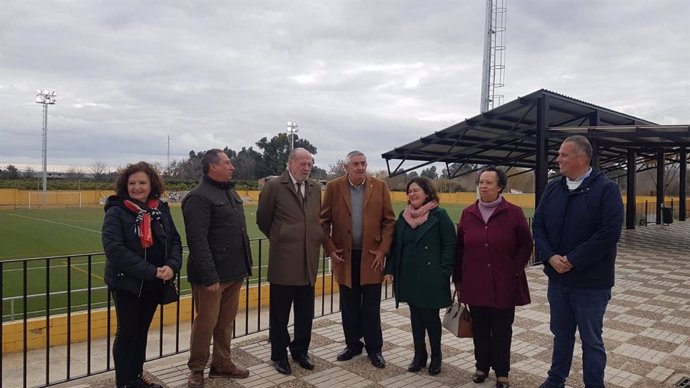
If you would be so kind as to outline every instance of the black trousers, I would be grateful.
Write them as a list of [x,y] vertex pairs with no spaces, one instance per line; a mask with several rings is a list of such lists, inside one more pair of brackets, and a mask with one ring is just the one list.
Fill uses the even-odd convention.
[[428,334],[431,353],[432,356],[441,357],[441,335],[442,327],[438,308],[427,308],[417,307],[410,304],[410,315],[415,353],[426,354],[425,334]]
[[474,306],[470,305],[470,310],[472,319],[473,339],[475,350],[476,369],[488,373],[491,367],[493,368],[497,377],[508,377],[510,369],[510,353],[512,337],[512,325],[514,321],[515,309],[514,307],[502,309],[490,307]]
[[[271,360],[275,361],[287,358],[287,350],[288,346],[293,358],[299,358],[307,353],[310,344],[314,311],[314,286],[289,286],[270,283],[270,316],[269,320],[270,324],[269,333],[271,344]],[[290,311],[294,303],[294,337],[291,342],[288,330]]]
[[149,292],[143,291],[141,297],[125,291],[112,290],[117,316],[117,329],[113,347],[113,357],[115,365],[116,379],[116,385],[121,386],[139,377],[143,370],[143,365],[146,357],[147,337],[150,324],[160,301],[160,290],[153,290]]
[[360,285],[361,256],[362,250],[353,250],[351,260],[352,282],[352,288],[339,284],[340,296],[340,306],[343,324],[343,328],[347,347],[359,352],[363,346],[361,339],[363,338],[366,345],[367,353],[380,353],[383,345],[380,312],[381,290],[381,284],[374,284]]

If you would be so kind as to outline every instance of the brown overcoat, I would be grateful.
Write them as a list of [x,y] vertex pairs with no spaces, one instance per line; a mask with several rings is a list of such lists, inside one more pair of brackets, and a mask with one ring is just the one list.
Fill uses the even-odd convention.
[[315,182],[311,180],[306,181],[305,197],[304,202],[299,196],[287,170],[280,176],[269,181],[262,190],[259,197],[256,219],[258,227],[269,239],[270,245],[268,269],[268,281],[275,284],[293,286],[314,285],[317,277],[320,250],[322,242],[322,231],[319,225],[319,215],[321,204],[321,193],[320,186]]
[[[383,278],[383,270],[370,268],[375,256],[369,250],[380,250],[388,255],[393,236],[395,222],[395,215],[392,207],[390,193],[385,182],[374,177],[368,176],[365,183],[363,219],[362,253],[360,277],[360,285],[381,283]],[[352,219],[350,189],[350,185],[346,175],[333,180],[327,184],[322,206],[320,218],[324,236],[324,246],[327,254],[337,249],[343,249],[342,256],[344,262],[332,261],[334,275],[337,282],[348,287],[352,287],[351,261],[352,247],[351,231],[352,227]]]

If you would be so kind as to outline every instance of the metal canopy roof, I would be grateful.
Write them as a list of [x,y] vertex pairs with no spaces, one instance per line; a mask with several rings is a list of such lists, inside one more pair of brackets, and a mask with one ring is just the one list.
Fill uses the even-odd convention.
[[[484,113],[382,154],[388,165],[389,175],[393,176],[437,162],[443,162],[449,167],[451,163],[493,165],[534,169],[536,165],[537,135],[538,128],[545,128],[548,153],[548,168],[554,168],[558,149],[563,138],[575,134],[585,134],[599,150],[599,164],[602,169],[614,169],[626,163],[627,149],[634,149],[640,162],[654,157],[660,147],[670,151],[680,146],[690,146],[690,125],[661,126],[649,121],[565,96],[545,89],[541,89]],[[466,169],[454,168],[450,177],[455,177],[470,172]],[[405,163],[413,165],[405,168]]]

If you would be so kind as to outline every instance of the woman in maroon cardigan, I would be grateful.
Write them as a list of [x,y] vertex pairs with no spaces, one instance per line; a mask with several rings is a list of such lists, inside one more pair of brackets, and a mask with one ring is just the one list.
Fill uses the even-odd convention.
[[494,369],[497,379],[496,388],[509,388],[510,350],[515,307],[531,303],[524,269],[532,252],[533,242],[525,216],[521,208],[506,201],[500,194],[507,184],[506,173],[491,166],[481,172],[478,181],[480,199],[463,211],[458,227],[456,251],[456,262],[453,278],[460,300],[470,306],[475,350],[476,370],[472,381],[480,384],[487,378],[490,368]]

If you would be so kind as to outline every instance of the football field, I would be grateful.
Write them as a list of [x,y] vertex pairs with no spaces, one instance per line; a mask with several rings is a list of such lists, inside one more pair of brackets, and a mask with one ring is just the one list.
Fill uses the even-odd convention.
[[[61,209],[0,210],[0,257],[2,273],[3,320],[10,319],[23,311],[24,306],[23,295],[28,295],[26,307],[34,315],[43,315],[47,308],[53,313],[63,313],[70,297],[69,305],[74,309],[91,304],[94,308],[105,304],[107,293],[103,280],[103,270],[105,259],[102,253],[101,229],[104,212],[102,208],[65,208]],[[245,204],[248,232],[252,240],[251,246],[254,264],[254,277],[260,276],[265,281],[268,256],[268,244],[263,235],[258,229],[255,222],[256,204]],[[179,205],[172,205],[171,211],[184,246],[186,242],[182,213]],[[460,212],[466,205],[454,204],[442,204],[454,222],[458,221]],[[187,253],[185,249],[183,256],[182,280],[180,285],[184,294],[190,284],[185,280]],[[394,203],[396,217],[405,204]],[[532,216],[532,209],[525,209],[527,216]],[[41,259],[21,260],[19,259],[39,258]]]

